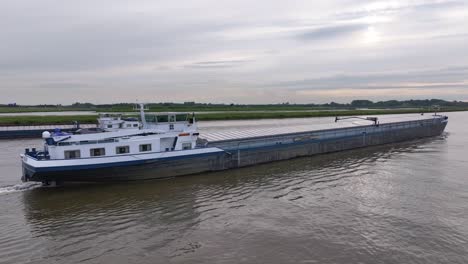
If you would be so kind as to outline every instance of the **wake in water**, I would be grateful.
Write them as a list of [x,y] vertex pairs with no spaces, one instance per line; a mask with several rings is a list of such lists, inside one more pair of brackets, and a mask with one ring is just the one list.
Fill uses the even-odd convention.
[[27,183],[15,184],[17,185],[4,186],[0,186],[0,195],[10,193],[23,191],[30,190],[37,188],[42,186],[42,183],[36,182],[25,182]]

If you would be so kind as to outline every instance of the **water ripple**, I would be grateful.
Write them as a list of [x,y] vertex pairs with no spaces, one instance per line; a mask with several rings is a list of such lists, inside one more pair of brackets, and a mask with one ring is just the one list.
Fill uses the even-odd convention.
[[159,181],[133,183],[43,188],[38,185],[12,185],[0,187],[1,198],[2,212],[0,216],[0,262],[11,263],[37,262],[82,263],[168,262],[173,263],[299,263],[464,263],[468,254],[468,203],[466,173],[467,158],[463,149],[468,143],[463,132],[446,137],[297,159],[234,170]]

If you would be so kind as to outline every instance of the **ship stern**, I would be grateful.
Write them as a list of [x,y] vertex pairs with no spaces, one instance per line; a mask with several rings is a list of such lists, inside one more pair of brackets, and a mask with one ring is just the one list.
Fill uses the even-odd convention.
[[23,154],[21,154],[20,157],[21,157],[22,167],[22,176],[21,178],[22,182],[34,181],[38,181],[39,180],[34,180],[34,177],[36,173],[35,170],[34,165],[33,167],[30,163],[29,165],[29,159],[27,155]]

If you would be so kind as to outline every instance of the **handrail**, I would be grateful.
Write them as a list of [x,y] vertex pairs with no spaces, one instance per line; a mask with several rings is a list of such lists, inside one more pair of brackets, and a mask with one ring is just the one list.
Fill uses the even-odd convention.
[[366,121],[370,121],[374,122],[375,125],[378,125],[378,117],[367,117],[365,118],[357,116],[341,117],[336,116],[335,118],[335,122],[340,121],[338,120],[355,119],[361,119]]

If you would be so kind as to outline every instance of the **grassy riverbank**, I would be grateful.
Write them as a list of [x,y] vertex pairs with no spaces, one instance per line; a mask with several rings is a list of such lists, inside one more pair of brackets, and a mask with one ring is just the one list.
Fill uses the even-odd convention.
[[[425,100],[410,100],[400,101],[394,100],[374,102],[367,100],[354,100],[349,103],[338,103],[334,102],[318,104],[314,103],[302,104],[291,104],[287,102],[274,104],[243,104],[203,103],[190,102],[178,103],[165,102],[155,103],[149,103],[144,105],[152,112],[219,112],[223,111],[228,112],[265,111],[293,111],[302,112],[320,110],[330,110],[328,111],[339,110],[370,109],[401,109],[405,108],[420,109],[428,109],[436,105],[443,107],[463,107],[468,108],[468,102],[456,101],[447,101],[439,99],[429,99]],[[69,105],[18,105],[14,103],[9,105],[0,104],[0,113],[50,112],[75,111],[110,112],[132,112],[136,104],[126,103],[106,104],[76,103]]]
[[[279,111],[263,112],[235,112],[207,113],[199,114],[196,116],[199,121],[230,120],[266,119],[281,118],[293,118],[339,116],[370,115],[391,114],[419,113],[424,112],[433,112],[429,110],[413,109],[398,109],[386,110],[373,109],[369,110],[330,110],[313,112],[309,111],[283,112]],[[78,115],[76,116],[0,116],[0,126],[42,125],[71,124],[75,121],[77,121],[82,124],[87,124],[96,123],[97,115]],[[443,108],[440,112],[464,111],[468,111],[468,108]]]

